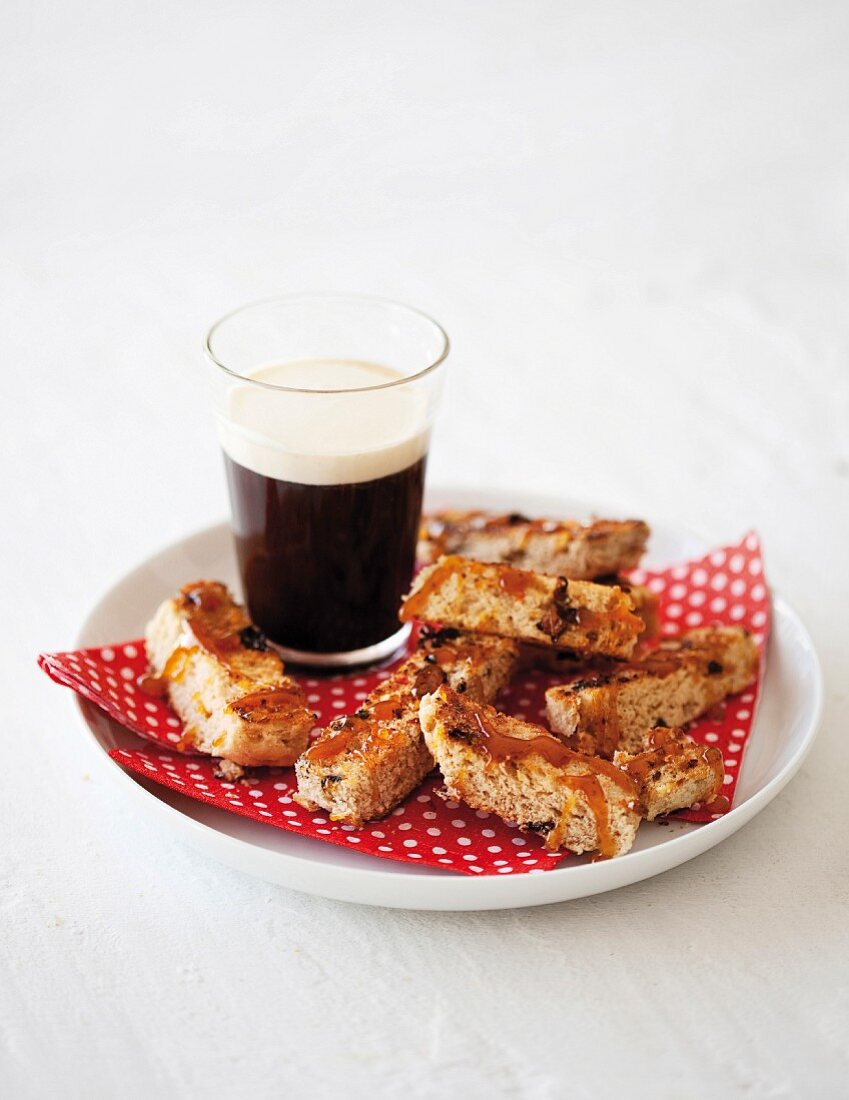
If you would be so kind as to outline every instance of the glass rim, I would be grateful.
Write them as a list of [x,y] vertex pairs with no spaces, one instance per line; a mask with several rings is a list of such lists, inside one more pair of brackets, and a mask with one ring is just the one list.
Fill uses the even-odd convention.
[[[450,350],[450,342],[447,333],[435,319],[423,311],[399,301],[378,296],[350,293],[311,293],[307,292],[276,295],[252,300],[239,306],[220,317],[207,332],[203,347],[204,354],[211,363],[233,378],[248,385],[282,393],[319,394],[339,394],[364,393],[393,388],[417,381],[435,371],[446,359]],[[319,302],[365,303],[384,307],[422,319],[432,326],[440,336],[442,345],[439,355],[425,367],[415,373],[395,380],[362,387],[324,388],[313,388],[285,386],[248,377],[229,367],[219,359],[213,350],[212,345],[216,333],[224,324],[238,315],[256,307],[276,303]]]

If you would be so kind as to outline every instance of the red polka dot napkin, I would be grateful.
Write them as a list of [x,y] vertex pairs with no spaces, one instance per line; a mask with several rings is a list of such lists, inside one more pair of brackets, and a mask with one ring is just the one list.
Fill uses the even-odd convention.
[[[493,816],[438,797],[441,780],[433,776],[385,819],[359,829],[330,821],[324,814],[305,811],[292,800],[296,788],[293,769],[272,769],[236,784],[216,779],[210,758],[182,752],[181,724],[166,702],[145,695],[136,683],[146,669],[143,642],[135,641],[72,652],[40,654],[39,664],[49,676],[102,708],[112,719],[144,738],[135,749],[114,749],[110,755],[128,769],[197,800],[276,827],[388,859],[423,864],[472,875],[538,873],[551,869],[564,858],[564,853],[547,853],[539,837],[524,834]],[[661,626],[665,635],[712,623],[738,624],[751,630],[762,650],[769,631],[770,607],[758,538],[751,532],[737,545],[716,549],[701,559],[659,571],[634,570],[632,582],[646,585],[659,596]],[[762,668],[755,685],[691,727],[690,734],[698,741],[715,745],[725,754],[725,795],[732,801],[760,687]],[[341,713],[355,711],[373,686],[390,675],[391,667],[352,674],[298,677],[322,727]],[[518,717],[545,723],[544,691],[559,679],[556,674],[533,671],[519,675],[499,699],[500,708]],[[721,815],[698,806],[677,816],[700,823]]]

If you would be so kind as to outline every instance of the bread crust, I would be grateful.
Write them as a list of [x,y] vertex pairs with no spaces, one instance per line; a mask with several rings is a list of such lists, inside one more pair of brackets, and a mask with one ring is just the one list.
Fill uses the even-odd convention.
[[411,657],[369,695],[358,713],[337,717],[297,761],[298,803],[310,809],[324,809],[334,820],[356,825],[385,816],[418,786],[435,765],[423,739],[417,713],[422,696],[444,681],[467,697],[482,701],[494,699],[508,682],[518,662],[518,647],[507,639],[467,636],[452,630],[426,633]]
[[553,649],[570,650],[583,656],[601,655],[628,659],[632,654],[645,624],[633,611],[633,601],[621,588],[521,570],[508,565],[483,563],[457,556],[445,556],[419,573],[399,613],[403,622],[415,618],[447,624],[458,629],[511,638],[519,642]]
[[444,777],[448,795],[482,811],[491,812],[526,831],[534,831],[543,836],[548,850],[567,849],[576,853],[599,851],[605,858],[626,853],[632,845],[640,819],[639,796],[632,779],[612,764],[574,753],[543,728],[500,713],[491,706],[480,706],[443,686],[422,700],[419,715],[425,740]]
[[709,627],[696,629],[678,637],[665,639],[638,660],[568,684],[549,688],[546,693],[547,715],[551,728],[575,750],[611,758],[616,750],[640,752],[647,729],[660,725],[677,728],[698,717],[730,695],[743,690],[754,679],[758,658],[757,647],[748,632],[738,627]]
[[177,597],[163,602],[146,628],[146,652],[156,686],[164,690],[185,727],[184,746],[229,762],[228,776],[235,777],[243,767],[292,765],[306,746],[315,718],[299,685],[284,673],[284,664],[221,582],[202,580],[185,585]]
[[532,571],[589,580],[601,575],[615,573],[635,567],[642,556],[650,533],[647,525],[641,520],[616,521],[600,519],[585,523],[574,520],[531,519],[516,513],[502,515],[478,511],[443,511],[423,516],[418,549],[419,561],[430,565],[441,556],[454,554],[484,562],[504,562]]
[[644,750],[637,753],[615,752],[614,763],[626,771],[636,785],[644,815],[648,821],[698,803],[710,805],[721,793],[724,781],[724,763],[722,754],[717,747],[697,744],[679,728],[656,727],[648,732],[644,739]]

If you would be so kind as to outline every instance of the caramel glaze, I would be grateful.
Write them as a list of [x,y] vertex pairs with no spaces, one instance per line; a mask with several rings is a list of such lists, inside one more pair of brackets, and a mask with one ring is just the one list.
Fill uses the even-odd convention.
[[534,586],[535,577],[533,573],[513,568],[505,565],[499,570],[498,582],[499,588],[506,594],[518,600],[523,600],[529,589]]
[[[478,743],[492,761],[518,760],[533,756],[540,757],[555,768],[564,769],[559,781],[572,791],[582,795],[595,819],[599,853],[606,858],[615,855],[616,843],[610,825],[609,804],[598,775],[604,775],[620,788],[629,800],[636,803],[640,800],[633,779],[610,762],[576,753],[552,736],[544,732],[527,739],[514,737],[499,731],[480,710],[475,710],[474,715]],[[569,800],[559,820],[546,838],[546,847],[552,850],[560,847],[575,801]],[[590,770],[588,774],[571,774],[564,770],[573,763],[583,764]]]
[[168,694],[168,689],[170,681],[181,682],[185,674],[189,660],[197,648],[177,647],[169,656],[160,675],[146,674],[139,677],[136,682],[139,689],[143,693],[152,697],[166,698]]
[[[376,699],[370,696],[355,714],[339,716],[328,727],[329,734],[312,743],[305,753],[306,758],[314,763],[326,764],[347,753],[352,753],[360,757],[369,767],[375,763],[375,755],[370,750],[378,740],[391,741],[393,734],[392,728],[380,724],[393,722],[416,713],[418,702],[423,695],[433,692],[447,680],[444,665],[464,659],[460,650],[450,644],[451,631],[441,631],[434,635],[423,634],[419,650],[392,677],[377,690],[388,694]],[[424,653],[424,663],[419,664]]]
[[413,618],[421,618],[427,602],[433,593],[438,590],[440,586],[454,574],[454,565],[450,558],[431,567],[429,574],[424,577],[419,586],[410,593],[402,604],[399,614],[400,621],[407,621]]
[[246,695],[242,696],[228,704],[228,709],[244,720],[256,724],[264,724],[277,719],[283,714],[303,707],[303,695],[297,687],[288,687],[259,689]]
[[243,609],[238,605],[233,603],[225,586],[219,582],[204,581],[190,583],[181,589],[180,607],[199,647],[229,666],[236,654],[251,651],[260,652],[275,659],[281,673],[284,665],[269,648],[262,632],[252,624]]

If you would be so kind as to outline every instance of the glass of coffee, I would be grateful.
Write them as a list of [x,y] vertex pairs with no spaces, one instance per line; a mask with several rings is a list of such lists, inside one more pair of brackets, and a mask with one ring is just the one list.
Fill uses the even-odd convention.
[[215,414],[229,489],[236,549],[246,603],[251,617],[285,658],[301,664],[335,666],[360,664],[386,658],[404,642],[408,628],[399,628],[397,609],[413,573],[430,433],[440,394],[449,342],[439,324],[412,308],[386,300],[354,296],[292,295],[250,303],[220,319],[207,334],[206,352],[212,366]]

